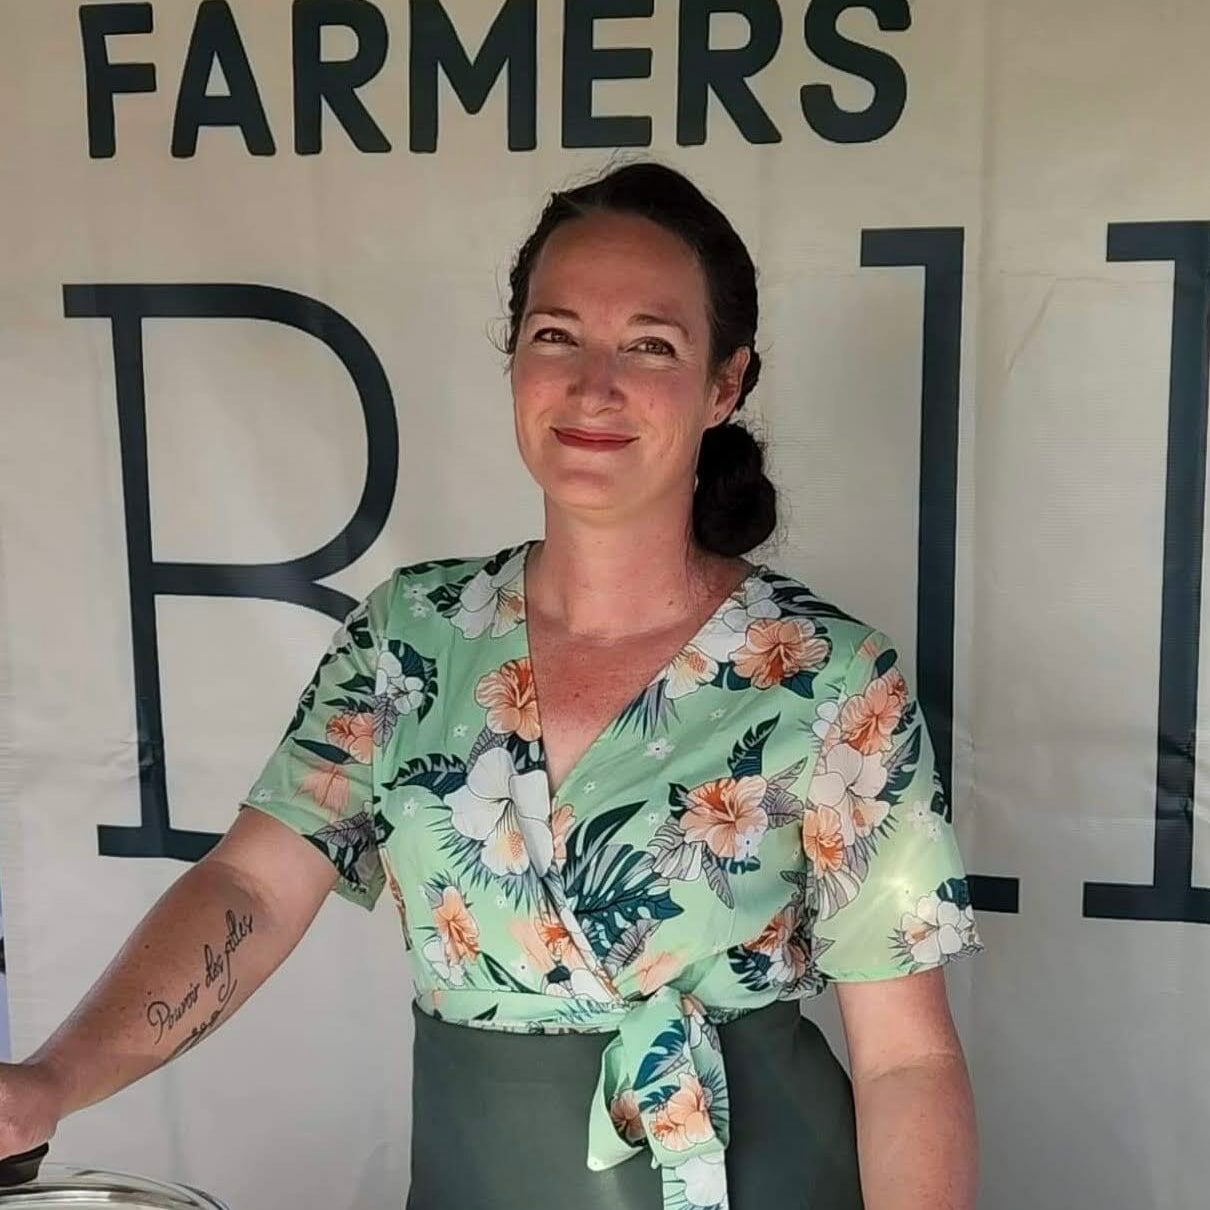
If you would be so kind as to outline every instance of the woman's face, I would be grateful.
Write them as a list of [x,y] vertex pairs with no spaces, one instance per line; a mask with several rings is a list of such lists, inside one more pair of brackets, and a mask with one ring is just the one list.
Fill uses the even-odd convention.
[[621,518],[657,507],[683,508],[691,488],[703,430],[725,418],[734,406],[749,352],[742,348],[712,377],[706,279],[693,249],[665,228],[641,217],[604,212],[565,223],[550,235],[532,270],[526,309],[519,325],[511,372],[516,432],[522,458],[552,504],[572,511]]

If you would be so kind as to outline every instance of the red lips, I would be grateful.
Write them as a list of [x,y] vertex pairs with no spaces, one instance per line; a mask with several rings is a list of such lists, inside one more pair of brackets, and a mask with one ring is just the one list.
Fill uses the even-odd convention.
[[569,428],[564,429],[554,428],[555,437],[563,444],[576,448],[588,449],[602,451],[619,449],[636,439],[632,436],[624,434]]

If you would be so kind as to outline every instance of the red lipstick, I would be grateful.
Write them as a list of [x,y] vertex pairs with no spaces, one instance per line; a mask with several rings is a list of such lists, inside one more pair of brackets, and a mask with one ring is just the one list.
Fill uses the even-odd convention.
[[624,434],[569,428],[554,428],[555,437],[562,443],[570,447],[602,451],[619,449],[633,441],[635,437]]

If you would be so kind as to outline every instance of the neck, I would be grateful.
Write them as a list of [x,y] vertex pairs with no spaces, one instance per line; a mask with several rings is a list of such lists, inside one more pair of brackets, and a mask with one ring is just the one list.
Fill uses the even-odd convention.
[[729,593],[748,568],[743,561],[703,552],[692,540],[686,516],[630,518],[625,525],[593,525],[554,508],[547,502],[544,540],[532,549],[527,566],[527,607],[577,636],[601,639],[621,638],[675,627],[703,609],[704,603]]

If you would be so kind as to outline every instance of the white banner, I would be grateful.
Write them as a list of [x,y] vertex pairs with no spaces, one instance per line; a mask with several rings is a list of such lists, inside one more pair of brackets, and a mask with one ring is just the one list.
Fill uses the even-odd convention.
[[[765,557],[898,640],[943,744],[986,953],[949,974],[980,1110],[984,1210],[1054,1207],[1196,1210],[1209,1180],[1210,1051],[1199,1039],[1210,988],[1210,832],[1197,749],[1210,285],[1210,159],[1200,153],[1210,100],[1210,8],[1198,0],[887,0],[685,1],[415,0],[411,5],[273,0],[83,4],[43,0],[0,9],[0,108],[6,115],[0,196],[0,387],[3,464],[0,866],[14,1054],[25,1055],[65,1016],[156,896],[220,833],[285,725],[342,609],[404,562],[493,551],[540,531],[540,497],[515,454],[504,360],[489,338],[503,327],[508,264],[551,189],[577,181],[617,154],[655,156],[684,170],[733,218],[761,270],[763,381],[749,405],[768,437],[785,523]],[[370,916],[329,905],[288,964],[216,1037],[169,1068],[62,1125],[55,1155],[200,1184],[241,1210],[400,1205],[408,1173],[410,988],[389,906]],[[830,999],[813,1007],[841,1047]]]

